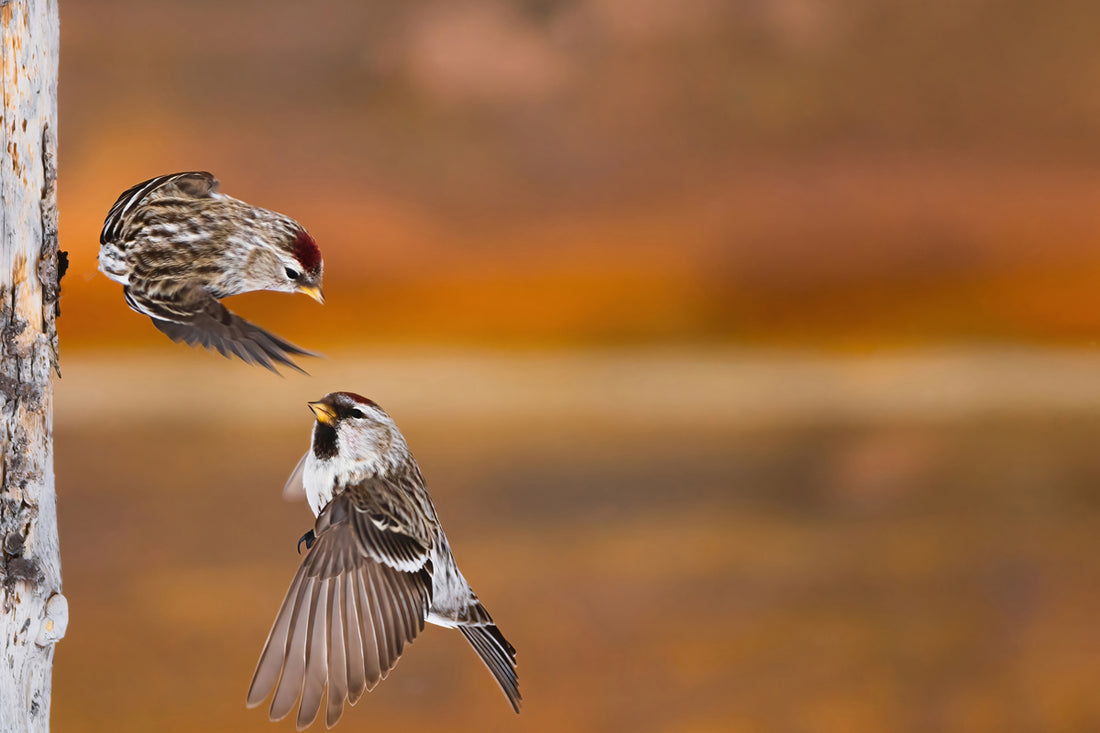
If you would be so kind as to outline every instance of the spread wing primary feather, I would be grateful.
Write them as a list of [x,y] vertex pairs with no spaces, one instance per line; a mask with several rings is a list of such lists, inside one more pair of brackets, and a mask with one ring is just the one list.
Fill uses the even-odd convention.
[[247,363],[259,365],[276,372],[275,363],[280,364],[304,373],[287,355],[317,356],[234,314],[199,285],[188,283],[178,289],[177,294],[169,299],[158,299],[138,293],[132,285],[124,288],[125,299],[132,309],[149,316],[156,327],[174,341],[216,350],[224,356],[235,355]]
[[246,702],[253,708],[272,695],[269,717],[276,721],[286,716],[301,699],[296,723],[299,731],[313,723],[320,709],[322,697],[327,689],[326,724],[331,728],[342,715],[345,701],[355,704],[364,692],[373,688],[396,664],[405,646],[423,629],[431,603],[431,564],[426,543],[401,531],[392,519],[365,509],[355,501],[356,488],[340,493],[322,510],[315,527],[316,540],[294,578],[277,615],[255,671]]

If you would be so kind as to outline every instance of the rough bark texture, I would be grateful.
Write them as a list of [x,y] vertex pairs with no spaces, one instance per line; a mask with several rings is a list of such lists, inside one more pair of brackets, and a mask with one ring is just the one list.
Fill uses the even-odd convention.
[[2,85],[0,172],[0,473],[0,731],[48,731],[54,645],[67,627],[67,604],[62,594],[52,450],[52,371],[57,368],[56,318],[60,276],[64,269],[64,255],[58,251],[56,196],[56,124],[59,30],[57,0],[0,0],[0,42]]

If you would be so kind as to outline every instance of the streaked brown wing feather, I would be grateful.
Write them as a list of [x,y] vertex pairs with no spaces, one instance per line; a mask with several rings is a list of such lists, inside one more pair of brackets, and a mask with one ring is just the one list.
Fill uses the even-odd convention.
[[[371,689],[395,666],[404,648],[423,628],[431,602],[431,579],[427,548],[411,538],[400,539],[376,537],[377,532],[400,534],[396,529],[380,530],[369,518],[364,525],[350,489],[336,496],[322,511],[315,526],[316,541],[304,559],[279,612],[259,660],[247,698],[249,707],[257,706],[274,691],[269,717],[276,720],[286,716],[300,697],[297,724],[300,730],[313,722],[320,711],[322,698],[327,688],[326,724],[332,727],[342,714],[345,700],[355,703],[365,691]],[[399,547],[400,557],[389,557],[384,548]],[[421,559],[420,568],[411,569],[415,556]]]
[[328,607],[330,611],[328,656],[330,675],[328,682],[329,688],[327,698],[326,724],[330,729],[342,715],[345,701],[348,697],[348,663],[346,654],[348,630],[344,622],[344,602],[342,596],[344,585],[343,576],[332,579],[329,585],[330,593],[328,601]]
[[276,687],[280,680],[286,660],[291,624],[305,575],[305,569],[301,566],[293,579],[271,629],[256,668],[247,697],[247,706],[252,707],[259,705]]
[[303,685],[305,666],[305,650],[308,631],[308,618],[316,579],[306,576],[303,580],[296,595],[282,659],[278,661],[281,671],[270,709],[270,719],[281,720],[291,711],[300,694]]
[[170,174],[153,178],[138,184],[123,192],[111,208],[105,220],[100,239],[101,244],[118,241],[125,235],[125,226],[137,209],[144,205],[168,198],[184,198],[193,199],[209,197],[217,191],[218,180],[208,172],[196,171]]
[[344,574],[343,579],[344,613],[346,634],[345,641],[347,661],[348,697],[350,704],[355,704],[367,689],[368,679],[376,681],[381,678],[381,672],[378,666],[378,654],[374,641],[373,630],[365,631],[357,621],[360,617],[358,598],[358,581],[357,574]]
[[247,363],[259,365],[276,372],[276,364],[288,366],[300,372],[305,371],[292,362],[288,355],[317,356],[234,314],[199,285],[190,282],[168,297],[154,297],[138,292],[131,286],[124,288],[125,299],[132,309],[150,317],[157,328],[175,341],[214,350],[227,357],[235,355]]
[[328,606],[328,588],[334,578],[324,578],[315,582],[308,623],[304,688],[302,694],[296,723],[298,730],[302,730],[312,724],[318,713],[329,675],[329,662],[327,653],[330,617]]

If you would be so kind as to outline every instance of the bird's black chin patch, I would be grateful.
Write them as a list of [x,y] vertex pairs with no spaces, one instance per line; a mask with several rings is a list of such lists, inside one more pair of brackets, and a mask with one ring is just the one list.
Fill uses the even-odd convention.
[[334,427],[317,421],[314,428],[312,447],[315,458],[324,460],[334,458],[337,454],[338,450],[337,445],[337,433]]

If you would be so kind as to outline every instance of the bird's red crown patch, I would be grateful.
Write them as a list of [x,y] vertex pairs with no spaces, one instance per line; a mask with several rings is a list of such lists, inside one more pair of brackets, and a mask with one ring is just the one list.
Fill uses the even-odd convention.
[[300,229],[294,241],[292,252],[297,261],[308,271],[312,272],[318,270],[321,266],[322,262],[322,258],[320,250],[314,239],[304,229]]
[[380,407],[374,401],[359,394],[345,391],[340,393],[350,399],[361,404],[377,408]]

